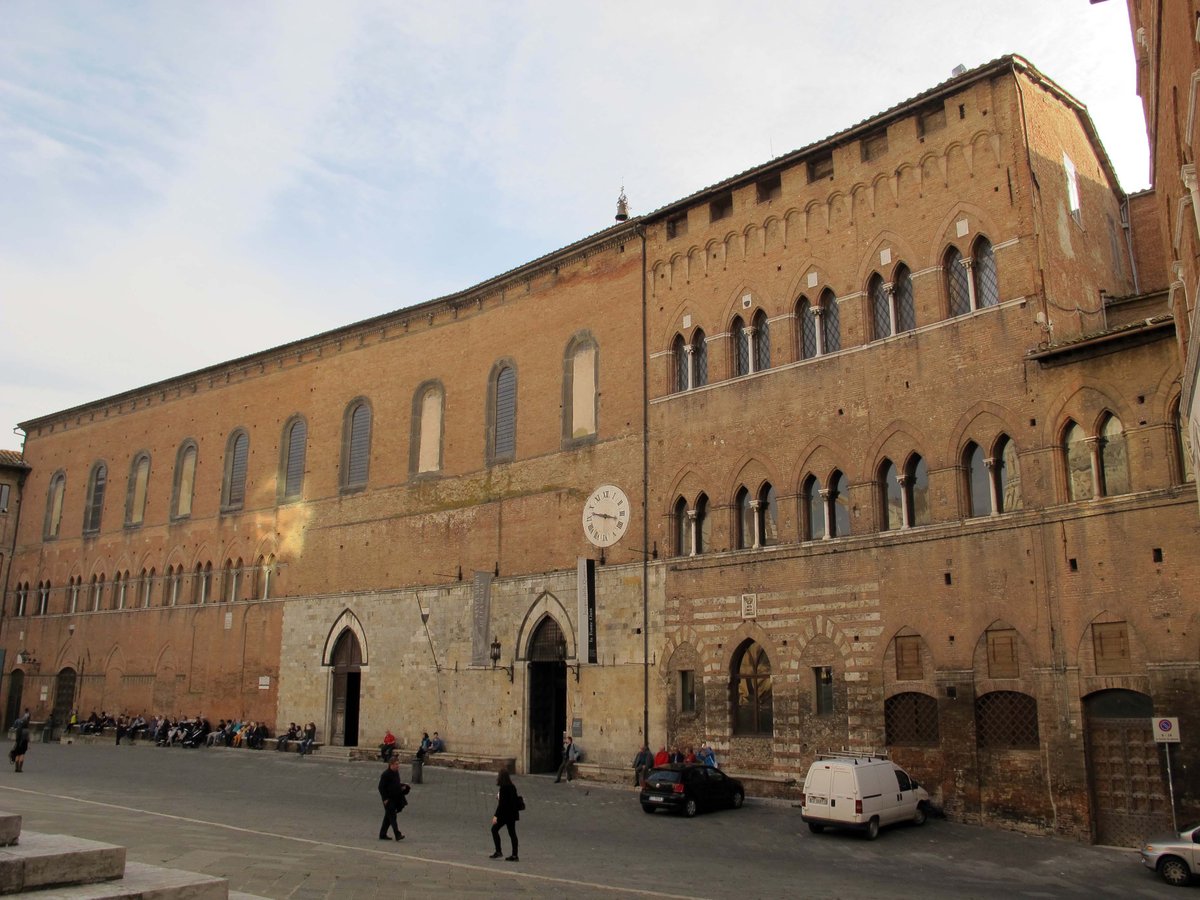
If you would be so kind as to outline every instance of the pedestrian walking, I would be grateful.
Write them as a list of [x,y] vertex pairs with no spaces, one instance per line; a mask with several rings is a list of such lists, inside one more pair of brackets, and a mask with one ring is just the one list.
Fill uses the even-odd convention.
[[634,786],[640,786],[648,775],[653,767],[653,754],[649,749],[648,745],[643,744],[639,751],[635,756],[632,764],[635,771],[635,775]]
[[554,783],[559,783],[565,774],[568,782],[572,780],[573,776],[573,767],[579,756],[578,748],[574,745],[572,736],[565,735],[560,766]]
[[379,834],[379,840],[393,840],[392,836],[388,834],[389,829],[393,832],[395,840],[403,840],[404,836],[398,827],[397,816],[407,805],[406,797],[411,787],[401,781],[399,773],[400,760],[393,755],[379,780],[378,789],[384,808],[384,815]]
[[519,813],[524,804],[513,783],[507,767],[501,767],[497,775],[498,795],[497,807],[492,818],[491,832],[494,844],[494,853],[488,858],[499,859],[503,855],[499,833],[502,826],[506,827],[511,843],[511,855],[504,858],[508,861],[519,862],[518,849],[518,840],[515,824],[519,819]]
[[20,719],[17,724],[16,738],[13,747],[10,751],[10,758],[14,765],[15,772],[19,773],[23,772],[23,762],[29,746],[29,723],[27,719]]

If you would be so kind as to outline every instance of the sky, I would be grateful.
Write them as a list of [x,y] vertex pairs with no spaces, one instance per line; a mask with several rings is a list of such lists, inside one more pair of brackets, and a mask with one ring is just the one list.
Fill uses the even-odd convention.
[[19,423],[467,288],[611,225],[622,186],[636,216],[841,130],[948,79],[957,64],[971,68],[1008,53],[1018,53],[1088,106],[1125,191],[1148,187],[1149,162],[1125,2],[1076,0],[863,0],[837,4],[827,0],[490,2],[371,0],[244,2],[0,0],[0,448],[20,449]]

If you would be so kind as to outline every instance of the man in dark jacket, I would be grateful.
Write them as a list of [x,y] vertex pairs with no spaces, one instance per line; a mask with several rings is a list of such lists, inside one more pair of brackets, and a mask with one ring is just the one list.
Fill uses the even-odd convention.
[[392,840],[388,833],[389,829],[393,832],[396,840],[401,840],[405,837],[398,828],[397,815],[407,804],[406,796],[409,791],[409,786],[401,781],[399,773],[400,760],[394,755],[379,779],[378,790],[384,806],[384,816],[380,829],[379,840]]

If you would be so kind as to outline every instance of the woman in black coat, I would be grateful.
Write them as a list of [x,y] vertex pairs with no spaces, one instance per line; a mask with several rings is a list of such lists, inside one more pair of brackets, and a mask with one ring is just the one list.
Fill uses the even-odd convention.
[[506,861],[518,861],[518,841],[515,824],[519,819],[519,797],[506,767],[502,767],[499,771],[497,779],[498,791],[498,803],[492,819],[491,833],[494,841],[494,852],[490,858],[497,859],[503,857],[499,833],[502,826],[506,826],[511,843],[512,851],[511,855],[506,857]]
[[23,772],[23,762],[29,746],[29,729],[27,721],[22,721],[18,725],[15,742],[10,754],[15,767],[15,772]]

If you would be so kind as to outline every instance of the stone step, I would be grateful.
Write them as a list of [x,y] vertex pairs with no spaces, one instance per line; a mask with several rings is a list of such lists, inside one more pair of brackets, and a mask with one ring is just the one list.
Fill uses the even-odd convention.
[[238,897],[242,900],[263,900],[243,894],[230,894],[226,879],[131,862],[126,865],[124,877],[119,880],[59,887],[51,893],[38,892],[31,896],[50,898],[57,900],[107,900],[111,898],[139,898],[143,900],[224,900],[228,897]]
[[23,832],[17,845],[0,848],[0,894],[11,894],[59,885],[82,884],[121,878],[125,868],[126,850],[122,847],[65,835],[50,835],[33,832]]
[[0,846],[10,846],[17,843],[20,836],[22,824],[22,816],[16,814],[0,811]]

